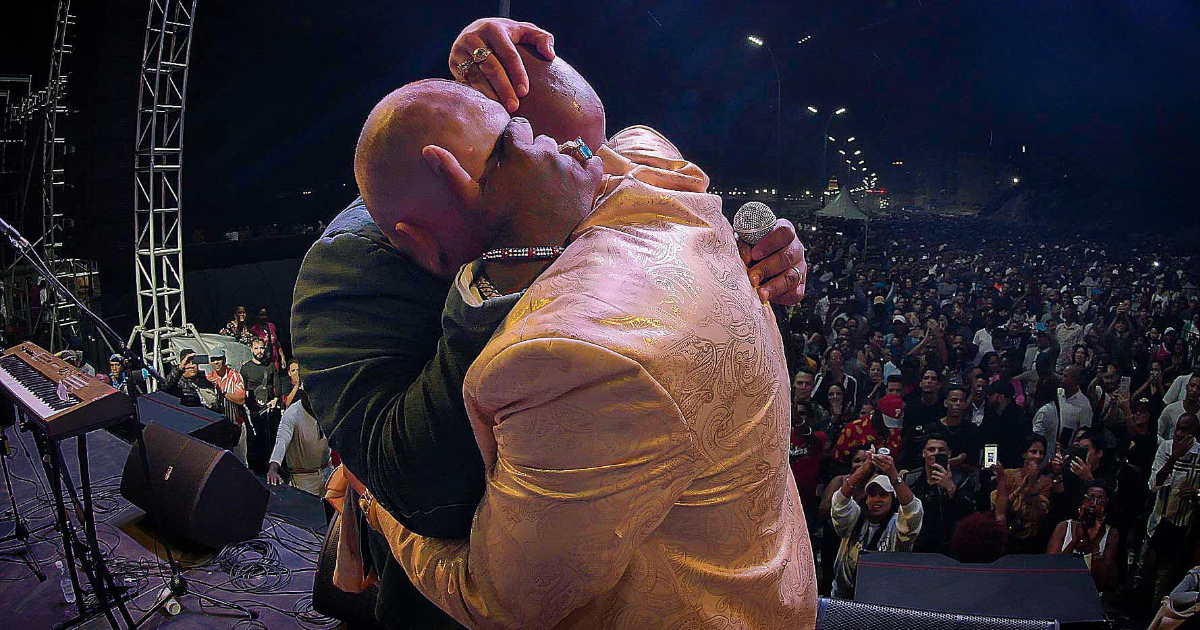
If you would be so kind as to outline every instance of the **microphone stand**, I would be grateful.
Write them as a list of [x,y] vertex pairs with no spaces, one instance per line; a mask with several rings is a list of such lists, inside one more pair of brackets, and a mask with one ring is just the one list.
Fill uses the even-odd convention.
[[[68,290],[50,270],[28,241],[11,225],[0,218],[0,231],[7,237],[17,253],[25,257],[50,287],[78,308],[85,318],[93,324],[102,335],[107,335],[114,343],[121,357],[127,384],[133,372],[144,370],[158,382],[165,385],[166,379],[154,367],[149,365],[101,318],[90,310],[75,294]],[[169,544],[164,544],[171,576],[167,583],[168,587],[146,613],[134,623],[133,628],[140,628],[158,611],[163,608],[173,599],[178,599],[189,593],[189,586],[181,568],[173,553]],[[150,472],[148,453],[142,433],[143,426],[137,404],[138,389],[132,382],[128,394],[133,399],[134,417],[138,438],[134,448],[138,448],[143,472],[152,489],[152,496],[158,496],[153,490],[154,479]],[[239,604],[218,599],[201,592],[191,592],[197,599],[215,606],[238,610],[252,620],[256,620],[260,614]],[[151,517],[161,529],[162,524],[154,511]]]
[[[0,466],[2,466],[5,483],[10,500],[11,509],[15,526],[14,533],[0,538],[0,543],[18,540],[23,544],[25,552],[23,560],[34,575],[38,578],[39,582],[45,582],[47,578],[41,570],[41,565],[32,551],[29,541],[31,533],[25,521],[19,513],[12,484],[10,472],[7,461],[10,451],[10,447],[6,429],[0,427]],[[49,528],[48,524],[40,529]]]

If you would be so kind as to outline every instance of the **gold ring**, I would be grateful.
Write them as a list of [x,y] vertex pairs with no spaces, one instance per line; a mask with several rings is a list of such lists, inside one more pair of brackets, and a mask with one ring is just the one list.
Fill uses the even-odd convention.
[[472,62],[477,64],[482,62],[492,55],[492,50],[485,46],[480,46],[472,51]]
[[457,64],[457,69],[461,76],[461,80],[465,82],[469,80],[469,69],[473,66],[475,62],[470,60]]

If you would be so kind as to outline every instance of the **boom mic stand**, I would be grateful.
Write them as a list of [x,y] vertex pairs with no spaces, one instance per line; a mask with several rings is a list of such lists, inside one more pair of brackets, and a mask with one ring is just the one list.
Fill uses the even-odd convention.
[[[130,379],[132,373],[144,370],[162,385],[167,381],[155,368],[146,364],[143,360],[104,320],[94,313],[73,293],[67,289],[49,269],[27,240],[13,227],[0,218],[0,228],[17,252],[25,257],[49,286],[79,309],[86,319],[92,323],[100,333],[106,335],[112,340],[121,355],[126,382],[131,383],[128,392],[134,403],[134,414],[138,435],[137,441],[143,473],[153,490],[154,479],[150,472],[149,461],[137,404],[138,390]],[[135,622],[130,630],[141,627],[158,611],[164,607],[172,600],[189,594],[189,586],[181,568],[168,544],[164,544],[171,575],[167,583],[168,587],[146,613]],[[198,599],[211,605],[241,611],[248,619],[257,620],[258,613],[239,604],[214,598],[205,593],[190,592]],[[157,525],[161,527],[158,517],[151,515]],[[94,560],[98,563],[103,559],[98,557]],[[158,495],[152,491],[151,496]]]

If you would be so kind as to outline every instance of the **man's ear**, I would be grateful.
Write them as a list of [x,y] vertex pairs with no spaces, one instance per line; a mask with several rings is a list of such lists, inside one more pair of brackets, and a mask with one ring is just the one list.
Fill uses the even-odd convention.
[[447,273],[440,247],[435,241],[431,232],[418,224],[400,221],[394,225],[394,232],[388,238],[397,249],[407,253],[420,265],[433,274],[444,277]]
[[473,207],[477,204],[480,192],[478,183],[467,173],[453,154],[444,148],[437,145],[427,145],[422,150],[422,156],[428,166],[441,181],[445,184],[454,197],[458,198],[464,207]]

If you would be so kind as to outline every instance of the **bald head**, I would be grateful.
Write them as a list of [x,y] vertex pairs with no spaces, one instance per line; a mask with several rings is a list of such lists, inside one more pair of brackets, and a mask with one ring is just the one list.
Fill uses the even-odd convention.
[[410,83],[385,96],[372,110],[362,130],[356,150],[354,167],[356,181],[369,211],[379,228],[397,248],[413,256],[416,261],[440,276],[454,271],[462,259],[469,260],[479,255],[478,221],[469,215],[472,209],[463,207],[463,196],[448,185],[443,166],[430,159],[431,147],[445,149],[472,180],[479,180],[494,143],[510,120],[505,109],[470,87],[449,81],[434,79]]
[[594,150],[606,141],[605,116],[602,102],[590,85],[573,67],[560,57],[548,62],[532,47],[519,44],[517,48],[529,77],[529,94],[521,99],[519,108],[514,115],[528,119],[535,133],[549,136],[561,143],[580,137]]

